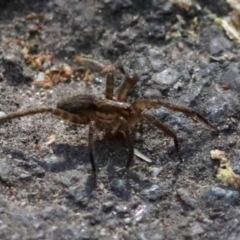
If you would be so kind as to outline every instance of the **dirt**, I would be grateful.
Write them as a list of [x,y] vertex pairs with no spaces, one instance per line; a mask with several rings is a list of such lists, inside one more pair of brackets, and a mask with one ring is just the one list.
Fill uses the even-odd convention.
[[[1,31],[0,48],[0,114],[7,113],[41,105],[54,107],[59,100],[75,94],[86,93],[104,97],[105,77],[97,73],[89,82],[79,78],[72,78],[66,82],[61,82],[48,89],[36,87],[33,83],[40,72],[24,62],[23,47],[16,39],[20,39],[24,42],[29,41],[33,52],[47,51],[54,54],[54,63],[65,63],[78,68],[79,64],[74,59],[75,54],[91,58],[103,64],[121,63],[128,73],[137,73],[140,79],[136,86],[129,94],[129,100],[141,98],[159,98],[194,109],[206,117],[210,122],[219,128],[215,131],[202,122],[180,113],[161,108],[150,110],[151,114],[174,130],[179,140],[183,162],[176,177],[176,169],[179,159],[172,139],[147,122],[143,123],[143,132],[137,135],[135,147],[151,159],[153,163],[147,163],[135,157],[135,163],[125,176],[121,176],[117,169],[125,165],[128,152],[125,139],[121,136],[104,136],[97,132],[94,147],[94,156],[99,169],[97,179],[97,188],[94,184],[88,153],[88,126],[76,126],[58,119],[49,114],[40,114],[12,120],[0,125],[0,239],[152,239],[240,239],[239,219],[240,215],[240,208],[238,191],[221,183],[215,176],[216,164],[210,158],[210,149],[220,149],[225,151],[236,173],[240,173],[239,124],[240,115],[239,102],[239,46],[228,39],[221,27],[213,24],[212,18],[207,18],[204,11],[197,10],[187,11],[176,6],[165,0],[157,1],[118,0],[86,1],[69,0],[29,1],[0,1],[0,27]],[[227,14],[229,7],[221,0],[214,6],[206,1],[199,1],[200,6],[210,8],[214,14],[221,16]],[[199,22],[194,28],[195,35],[187,32],[197,15]],[[116,73],[115,85],[119,86],[123,80],[121,73]],[[56,139],[54,143],[46,144],[52,134]],[[179,26],[179,16],[183,17],[185,24]],[[29,17],[30,13],[44,13],[44,18],[41,14]]]

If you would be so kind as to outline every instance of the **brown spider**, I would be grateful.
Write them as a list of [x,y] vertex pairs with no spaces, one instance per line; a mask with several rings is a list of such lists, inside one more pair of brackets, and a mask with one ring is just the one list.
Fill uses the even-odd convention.
[[[197,112],[191,109],[177,105],[158,99],[142,99],[136,100],[131,103],[127,103],[126,100],[127,95],[131,88],[137,83],[138,79],[136,75],[129,76],[128,74],[119,89],[115,100],[114,97],[114,74],[116,69],[115,67],[111,67],[108,72],[106,81],[105,100],[92,95],[77,95],[66,99],[58,103],[56,108],[41,107],[30,110],[14,112],[0,118],[0,123],[7,121],[11,119],[40,113],[49,113],[76,124],[89,124],[89,132],[88,136],[89,142],[89,155],[91,163],[93,175],[96,177],[96,167],[93,154],[93,134],[95,129],[104,130],[108,131],[113,134],[121,132],[125,135],[129,150],[128,159],[125,167],[125,171],[128,170],[133,161],[134,153],[134,147],[132,135],[134,132],[138,124],[145,120],[150,122],[167,135],[173,138],[175,147],[181,160],[179,152],[179,144],[176,134],[168,127],[155,118],[154,116],[144,113],[144,110],[159,107],[164,107],[177,112],[181,112],[189,116],[196,117],[215,130],[217,128],[207,121],[207,119]],[[124,74],[126,73],[122,67],[117,68]]]

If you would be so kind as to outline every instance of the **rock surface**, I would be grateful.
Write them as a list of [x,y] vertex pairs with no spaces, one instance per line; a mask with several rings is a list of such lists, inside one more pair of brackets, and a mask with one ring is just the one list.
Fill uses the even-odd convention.
[[[88,81],[78,78],[73,78],[66,82],[58,84],[48,89],[36,88],[32,84],[35,77],[40,81],[46,77],[43,72],[50,62],[45,62],[42,69],[38,71],[29,67],[24,58],[20,40],[28,39],[32,43],[30,51],[33,55],[45,50],[54,53],[54,59],[58,64],[67,63],[80,71],[80,65],[73,60],[75,55],[91,57],[103,64],[121,63],[128,73],[137,73],[140,80],[128,95],[131,100],[141,98],[157,98],[194,109],[218,127],[219,131],[214,131],[202,122],[178,112],[173,112],[163,107],[147,111],[175,132],[179,140],[182,163],[177,169],[178,157],[173,140],[148,122],[144,122],[135,147],[140,151],[152,159],[152,163],[141,162],[136,156],[134,166],[123,177],[117,170],[125,166],[128,154],[126,140],[122,137],[110,136],[100,137],[100,133],[96,133],[96,140],[94,144],[94,156],[99,169],[96,186],[92,177],[87,144],[88,126],[73,126],[46,113],[13,120],[0,125],[0,239],[43,239],[64,240],[97,239],[102,240],[143,239],[156,240],[185,239],[239,239],[240,199],[237,191],[221,184],[214,176],[214,163],[210,160],[209,151],[216,148],[224,150],[233,161],[235,169],[239,172],[240,110],[239,93],[240,89],[238,57],[240,53],[239,47],[227,39],[223,30],[198,12],[199,20],[202,16],[204,20],[196,29],[196,38],[186,34],[189,29],[184,29],[181,36],[166,39],[172,33],[193,24],[194,20],[194,11],[189,13],[167,1],[106,0],[98,1],[91,0],[77,1],[73,0],[25,1],[12,0],[0,2],[0,117],[10,112],[35,106],[55,106],[59,100],[73,94],[86,93],[103,97],[105,89],[105,76],[97,75]],[[203,6],[208,7],[217,14],[226,14],[226,1],[217,1],[216,5],[208,1],[198,1]],[[121,85],[123,76],[116,71],[115,86]],[[217,61],[224,53],[231,54],[232,58]],[[55,142],[47,143],[51,135],[55,135]],[[44,18],[39,18],[35,16],[43,12]],[[183,17],[185,25],[178,23]]]

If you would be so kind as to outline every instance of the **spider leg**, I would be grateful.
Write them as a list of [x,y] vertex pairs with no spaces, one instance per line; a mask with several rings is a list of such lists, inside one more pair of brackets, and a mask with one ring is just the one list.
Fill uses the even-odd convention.
[[125,70],[122,64],[120,63],[116,63],[114,64],[115,68],[115,69],[119,70],[122,74],[126,74]]
[[129,75],[127,75],[124,81],[120,87],[118,92],[117,97],[118,101],[125,101],[127,95],[131,88],[136,84],[139,79],[137,75],[127,76]]
[[210,123],[207,119],[197,112],[189,108],[184,107],[167,102],[166,101],[149,99],[145,99],[141,100],[137,100],[131,105],[138,111],[142,111],[153,108],[158,107],[164,107],[173,111],[180,112],[184,113],[185,115],[190,116],[196,117],[210,127],[216,130],[217,130],[217,127]]
[[96,167],[93,154],[93,150],[94,138],[93,139],[94,135],[95,127],[95,122],[91,121],[89,125],[88,141],[89,143],[89,155],[92,168],[92,172],[95,180],[96,180]]
[[112,69],[113,69],[114,73],[117,69],[118,70],[123,74],[127,74],[126,73],[122,65],[120,64],[110,64],[106,65],[102,67],[102,72],[101,70],[100,74],[104,74],[108,72]]
[[114,89],[114,72],[112,68],[111,68],[108,73],[107,76],[106,82],[106,86],[105,95],[106,99],[110,99],[111,100],[113,99]]
[[58,108],[54,109],[53,108],[49,108],[41,107],[42,108],[37,108],[28,110],[20,111],[8,114],[2,117],[0,117],[0,123],[2,123],[8,121],[12,119],[26,116],[31,115],[33,115],[41,113],[51,113],[56,116],[60,118],[71,122],[77,124],[87,124],[89,123],[89,119],[87,118],[81,117],[75,114],[72,114],[68,112]]
[[182,159],[180,153],[179,142],[176,135],[169,127],[162,123],[157,119],[155,117],[148,114],[142,114],[142,116],[152,124],[155,126],[168,136],[172,137],[174,141],[175,148],[177,152],[178,156],[180,160],[181,163],[182,161]]
[[50,112],[50,113],[54,110],[51,108],[34,108],[36,109],[22,111],[14,112],[6,115],[2,117],[0,117],[0,123],[3,123],[12,119],[22,117],[29,115],[34,115],[34,114]]

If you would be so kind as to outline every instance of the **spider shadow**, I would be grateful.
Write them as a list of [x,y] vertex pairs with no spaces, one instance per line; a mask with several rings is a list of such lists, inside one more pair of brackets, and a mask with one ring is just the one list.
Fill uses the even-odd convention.
[[125,138],[122,133],[118,133],[114,135],[114,136],[110,134],[106,134],[103,140],[95,140],[95,161],[98,168],[100,168],[97,176],[96,183],[98,185],[101,181],[105,185],[109,185],[111,192],[119,198],[123,199],[123,200],[127,201],[131,199],[132,191],[135,185],[139,185],[144,184],[138,172],[134,168],[134,170],[130,168],[127,172],[121,171],[124,170],[127,162],[128,156],[128,150],[127,143]]
[[[86,146],[77,145],[79,146],[74,146],[67,144],[55,144],[52,149],[54,154],[56,158],[45,156],[43,160],[36,157],[30,156],[30,157],[22,151],[9,148],[2,148],[3,153],[9,155],[13,158],[21,161],[21,165],[26,169],[33,169],[37,166],[39,166],[45,170],[45,171],[50,172],[57,173],[75,169],[80,165],[83,165],[88,162],[88,151]],[[81,156],[81,158],[78,157]]]
[[17,159],[21,161],[21,166],[27,170],[31,169],[31,171],[38,166],[45,170],[47,172],[58,173],[76,169],[80,166],[89,165],[86,173],[87,179],[85,183],[85,191],[89,197],[91,196],[93,191],[97,188],[100,183],[103,183],[105,187],[109,186],[112,193],[123,200],[127,200],[131,199],[132,185],[133,183],[141,184],[141,179],[137,172],[134,170],[129,169],[127,173],[123,175],[123,173],[117,169],[124,169],[128,158],[128,149],[126,145],[126,141],[122,134],[117,134],[116,136],[106,135],[103,139],[94,141],[94,157],[96,165],[99,170],[96,178],[92,175],[89,156],[88,147],[81,145],[74,146],[64,143],[57,144],[52,147],[53,155],[51,156],[45,156],[43,160],[36,157],[30,157],[22,151],[8,148],[3,149],[3,153],[11,155],[12,159]]

